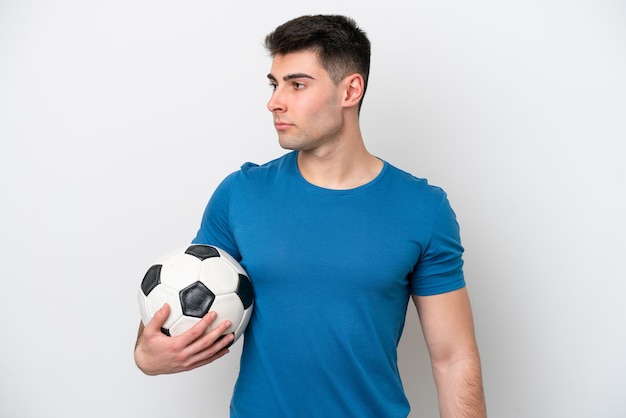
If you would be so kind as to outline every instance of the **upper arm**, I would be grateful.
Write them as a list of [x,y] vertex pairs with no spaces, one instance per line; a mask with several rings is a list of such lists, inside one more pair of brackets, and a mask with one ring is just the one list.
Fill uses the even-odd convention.
[[192,241],[193,243],[214,245],[224,250],[234,257],[238,260],[241,258],[237,249],[229,221],[229,212],[230,198],[235,177],[237,173],[233,173],[225,178],[218,186],[210,198],[203,213],[201,223],[196,235]]
[[413,295],[413,300],[417,310],[425,339],[433,364],[440,362],[453,361],[458,358],[477,354],[474,329],[473,318],[467,289],[464,287],[457,290],[441,294],[429,296],[421,296]]

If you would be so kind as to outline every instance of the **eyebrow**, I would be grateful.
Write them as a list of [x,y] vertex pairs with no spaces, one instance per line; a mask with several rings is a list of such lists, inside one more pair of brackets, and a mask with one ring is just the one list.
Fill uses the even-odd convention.
[[[294,74],[289,74],[283,77],[283,80],[286,81],[293,79],[304,78],[315,80],[315,78],[305,73],[292,73]],[[276,77],[271,74],[266,75],[268,79],[273,81],[277,81]]]

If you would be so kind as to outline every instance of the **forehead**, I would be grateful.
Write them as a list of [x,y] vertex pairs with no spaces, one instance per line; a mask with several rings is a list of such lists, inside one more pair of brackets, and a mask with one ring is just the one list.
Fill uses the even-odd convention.
[[328,76],[327,72],[321,65],[318,59],[317,53],[313,51],[305,51],[307,50],[281,54],[277,54],[273,57],[270,73],[273,76],[277,79],[281,79],[292,74],[296,74],[303,73],[308,74],[316,78],[320,77],[324,75]]

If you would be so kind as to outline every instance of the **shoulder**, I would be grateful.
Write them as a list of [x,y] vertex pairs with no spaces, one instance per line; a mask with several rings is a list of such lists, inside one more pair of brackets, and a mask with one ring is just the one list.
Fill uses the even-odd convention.
[[393,188],[397,190],[397,194],[404,196],[409,199],[433,204],[447,200],[447,195],[443,188],[437,185],[432,184],[425,178],[417,176],[407,171],[401,169],[387,162],[385,162],[387,172],[386,176]]
[[277,175],[281,172],[288,170],[293,160],[291,153],[289,153],[263,164],[248,162],[243,163],[238,170],[232,172],[224,178],[220,186],[221,187],[227,187],[240,186],[249,182],[261,182],[265,179],[268,179]]
[[280,182],[284,182],[290,176],[293,171],[292,165],[293,157],[291,153],[289,153],[263,164],[259,164],[251,162],[246,162],[236,171],[230,173],[227,177],[223,179],[215,192],[224,196],[228,196],[228,200],[240,198],[248,199],[253,196],[262,197],[274,189]]
[[247,179],[260,179],[265,177],[272,176],[285,171],[290,170],[294,161],[294,154],[291,152],[263,164],[259,164],[251,162],[246,162],[242,164],[239,170],[231,174],[229,177],[242,180]]

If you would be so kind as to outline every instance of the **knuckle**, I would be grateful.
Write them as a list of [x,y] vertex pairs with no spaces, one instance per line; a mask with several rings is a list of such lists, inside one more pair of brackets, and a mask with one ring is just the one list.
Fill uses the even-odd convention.
[[186,367],[189,361],[188,357],[184,354],[181,352],[177,352],[173,357],[174,363],[180,365],[184,367]]

